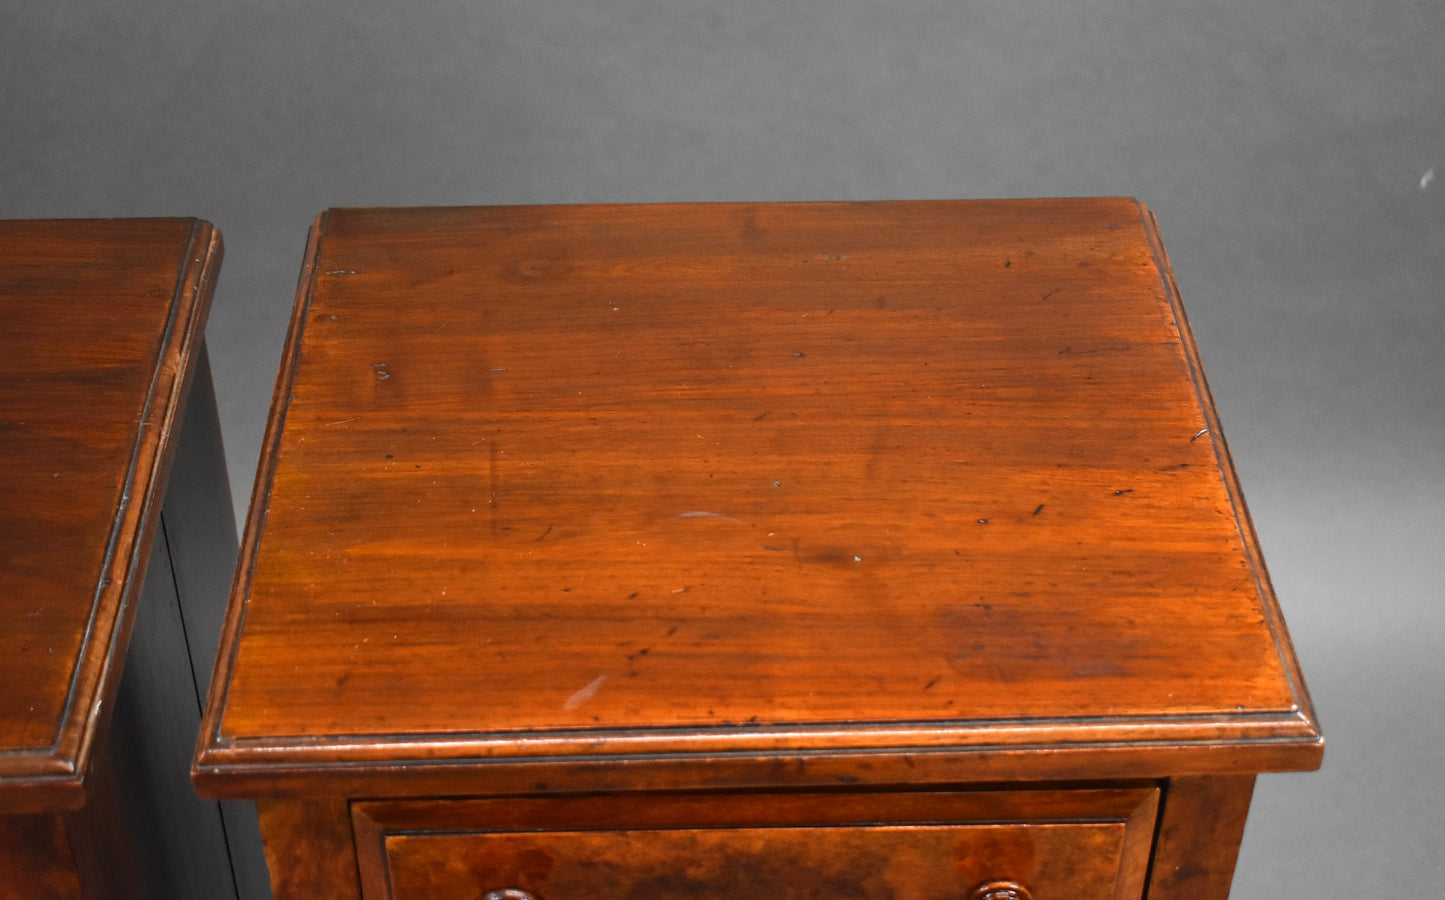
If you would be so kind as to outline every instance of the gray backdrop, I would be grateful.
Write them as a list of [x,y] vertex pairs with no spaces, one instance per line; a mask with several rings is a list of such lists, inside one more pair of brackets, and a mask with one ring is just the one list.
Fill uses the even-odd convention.
[[1261,777],[1238,871],[1234,897],[1439,896],[1445,840],[1445,664],[1440,659],[1445,512],[1445,376],[1436,355],[1445,331],[1445,3],[1329,0],[1112,0],[959,2],[561,2],[181,0],[0,1],[0,217],[198,215],[222,227],[228,250],[208,331],[237,509],[245,509],[308,222],[323,207],[342,205],[1136,195],[1157,211],[1271,569],[1328,737],[1322,772]]

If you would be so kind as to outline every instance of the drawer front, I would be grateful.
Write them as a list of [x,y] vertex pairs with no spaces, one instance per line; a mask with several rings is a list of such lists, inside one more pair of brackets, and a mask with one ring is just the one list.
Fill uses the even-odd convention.
[[1000,884],[994,900],[1138,900],[1142,891],[1157,798],[1153,788],[1110,791],[757,796],[716,798],[668,797],[525,801],[457,801],[353,804],[364,898],[503,900],[733,900],[762,896],[800,900],[875,898],[894,900],[968,900],[987,896],[986,885]]

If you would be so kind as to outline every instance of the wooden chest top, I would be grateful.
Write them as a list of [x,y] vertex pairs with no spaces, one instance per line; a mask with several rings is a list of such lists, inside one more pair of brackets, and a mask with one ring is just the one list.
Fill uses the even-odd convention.
[[1323,746],[1240,495],[1152,216],[1132,199],[1095,200],[331,210],[313,228],[195,774],[207,792],[304,793],[322,782],[398,792],[656,784],[759,784],[795,779],[892,780],[902,768],[932,767],[922,779],[1122,776],[1314,767]]
[[200,341],[220,253],[220,235],[205,223],[187,219],[0,222],[0,520],[0,811],[80,804],[88,758],[112,704],[168,468],[169,437]]

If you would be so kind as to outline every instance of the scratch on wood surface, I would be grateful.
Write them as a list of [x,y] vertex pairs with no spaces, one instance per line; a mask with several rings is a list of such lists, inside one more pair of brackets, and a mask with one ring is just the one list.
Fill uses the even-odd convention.
[[565,701],[563,708],[568,711],[575,710],[597,695],[606,679],[607,675],[603,674],[598,676],[582,688],[574,693]]
[[717,519],[734,522],[741,524],[741,521],[733,517],[720,513],[708,511],[685,511],[678,514],[676,518],[704,518]]
[[491,534],[494,541],[497,537],[499,532],[499,525],[497,513],[497,500],[499,491],[500,479],[498,468],[500,451],[495,440],[488,440],[489,458],[488,468],[489,484],[488,508]]

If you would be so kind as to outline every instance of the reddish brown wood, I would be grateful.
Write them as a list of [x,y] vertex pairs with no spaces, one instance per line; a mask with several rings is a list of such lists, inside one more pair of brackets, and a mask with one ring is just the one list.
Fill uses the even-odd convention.
[[31,900],[38,897],[54,898],[58,900],[80,900],[83,896],[78,867],[74,858],[62,816],[57,812],[42,813],[0,815],[0,870],[6,874],[0,881],[0,897],[4,900]]
[[363,803],[353,807],[365,897],[453,897],[513,890],[545,898],[718,897],[763,894],[790,897],[966,897],[976,887],[1011,880],[1039,897],[1139,898],[1158,793],[1156,789],[732,796],[684,795],[548,800]]
[[139,786],[117,777],[116,742],[109,735],[89,764],[85,780],[86,802],[80,809],[0,815],[0,898],[86,898],[90,900],[115,900],[158,895],[158,885],[151,877],[153,854],[147,852],[143,820],[137,813],[137,805],[147,799],[135,796]]
[[0,808],[80,805],[84,767],[109,697],[118,676],[130,601],[138,588],[164,482],[168,428],[182,401],[190,353],[197,344],[219,255],[219,236],[207,225],[190,220],[126,220],[105,222],[0,222],[0,305],[6,324],[5,353],[0,354],[0,446],[7,464],[0,480],[0,647],[0,717]]
[[[74,888],[88,897],[149,897],[168,890],[152,861],[164,856],[140,806],[156,805],[130,767],[142,750],[107,739],[137,605],[153,603],[146,577],[178,428],[201,352],[205,319],[221,256],[220,234],[207,223],[187,219],[0,222],[0,315],[5,323],[0,362],[0,604],[0,795],[0,830],[31,835],[18,843],[6,842],[3,881],[26,896],[64,896]],[[194,706],[194,687],[188,674],[176,693]],[[164,719],[176,711],[158,695],[148,698]]]
[[278,398],[198,774],[208,791],[240,785],[254,761],[295,762],[296,790],[318,768],[424,772],[428,760],[489,759],[471,773],[488,779],[511,773],[497,758],[731,752],[770,757],[820,749],[985,749],[1053,742],[1091,749],[1076,760],[1081,775],[1144,742],[1166,770],[1209,769],[1221,743],[1237,749],[1228,766],[1311,767],[1319,758],[1318,734],[1224,459],[1226,455],[1149,217],[1131,200],[1092,201],[333,211],[318,221]]
[[275,900],[312,900],[323,897],[333,900],[358,900],[360,893],[357,871],[357,858],[353,841],[351,820],[345,800],[265,800],[256,802],[271,875],[271,886]]
[[[1316,767],[1323,751],[1319,730],[1264,567],[1152,216],[1132,199],[1042,201],[332,210],[314,224],[193,773],[199,789],[216,795],[351,800],[716,790],[755,792],[837,787],[1124,782]],[[447,870],[475,836],[370,836],[360,819],[362,880],[374,890],[394,871]],[[1143,864],[1110,875],[1119,899],[1143,892]],[[1126,859],[1149,856],[1148,831],[1127,831]]]
[[1148,893],[1149,900],[1225,900],[1228,896],[1253,790],[1254,775],[1173,778],[1166,789]]

